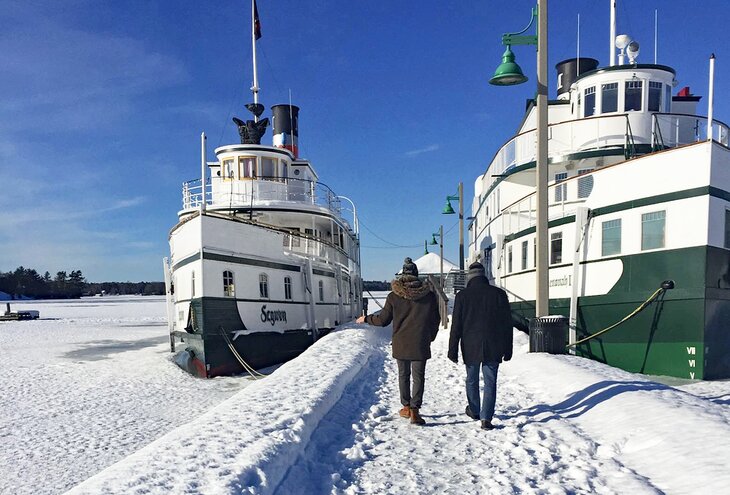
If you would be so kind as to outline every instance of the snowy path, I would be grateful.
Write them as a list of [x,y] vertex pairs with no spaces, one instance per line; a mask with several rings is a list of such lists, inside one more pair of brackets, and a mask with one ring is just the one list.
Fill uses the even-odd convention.
[[[509,372],[509,365],[503,365],[501,371],[496,422],[500,426],[492,432],[480,431],[478,423],[464,416],[463,365],[455,366],[445,358],[448,332],[441,332],[433,347],[434,357],[427,365],[426,394],[422,411],[428,423],[425,427],[412,426],[398,415],[397,367],[391,358],[373,360],[344,393],[341,399],[313,434],[308,447],[289,471],[275,493],[425,493],[571,493],[580,492],[603,493],[660,493],[647,479],[631,471],[609,455],[578,428],[565,421],[540,418],[530,409],[538,402]],[[383,353],[389,352],[389,346],[384,346]]]

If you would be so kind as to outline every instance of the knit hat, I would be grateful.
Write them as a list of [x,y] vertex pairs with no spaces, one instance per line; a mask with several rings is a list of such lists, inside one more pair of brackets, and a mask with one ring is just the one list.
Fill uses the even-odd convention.
[[476,277],[481,276],[485,276],[485,269],[483,265],[479,262],[475,262],[468,266],[467,280],[468,281]]
[[402,269],[402,275],[407,275],[418,276],[418,269],[416,265],[410,257],[405,257]]

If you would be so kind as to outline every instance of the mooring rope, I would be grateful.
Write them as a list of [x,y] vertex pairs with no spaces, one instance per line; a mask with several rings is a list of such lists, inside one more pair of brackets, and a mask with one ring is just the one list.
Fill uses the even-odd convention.
[[608,327],[573,343],[566,345],[566,347],[573,347],[599,336],[600,335],[607,332],[633,317],[644,309],[659,296],[658,295],[666,290],[664,287],[660,287],[645,301],[632,312],[619,321]]
[[238,361],[253,379],[259,379],[268,376],[259,372],[249,365],[240,355],[235,349],[230,339],[227,335],[222,325],[219,325],[219,330],[221,334],[224,338],[229,348]]

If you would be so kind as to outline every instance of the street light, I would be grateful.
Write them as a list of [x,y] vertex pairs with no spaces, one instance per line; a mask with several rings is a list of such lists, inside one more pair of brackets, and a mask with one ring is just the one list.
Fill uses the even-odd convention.
[[[527,80],[519,66],[514,61],[514,55],[511,50],[512,45],[537,45],[537,118],[536,197],[537,206],[536,233],[536,317],[546,316],[549,312],[548,253],[548,187],[548,157],[547,134],[548,125],[547,112],[547,37],[548,18],[547,0],[538,0],[537,6],[533,8],[530,22],[525,29],[517,33],[507,33],[502,36],[502,44],[506,46],[502,61],[489,82],[494,85],[510,85],[519,84]],[[532,25],[536,18],[538,22],[536,36],[522,36]]]
[[439,283],[442,290],[445,286],[444,282],[443,259],[443,225],[441,225],[438,233],[432,233],[432,238],[431,245],[437,245],[436,238],[437,235],[440,238],[438,243],[440,247],[440,276]]
[[464,236],[463,219],[464,221],[463,212],[463,183],[459,181],[457,195],[453,196],[446,196],[446,205],[441,214],[454,214],[455,212],[452,207],[450,201],[455,200],[459,200],[459,269],[462,273],[464,270]]

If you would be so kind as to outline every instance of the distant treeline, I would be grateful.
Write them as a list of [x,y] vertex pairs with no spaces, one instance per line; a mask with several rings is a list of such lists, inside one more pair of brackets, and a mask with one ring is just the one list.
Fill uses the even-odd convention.
[[17,299],[24,297],[38,299],[77,298],[87,295],[105,294],[110,295],[135,294],[152,295],[165,295],[165,287],[163,282],[114,282],[90,283],[85,280],[81,270],[74,270],[69,273],[65,271],[58,271],[54,277],[47,271],[42,275],[33,269],[27,269],[22,266],[11,272],[0,272],[0,292],[4,292]]
[[364,290],[373,291],[390,291],[391,289],[390,282],[384,281],[363,281],[363,286]]

